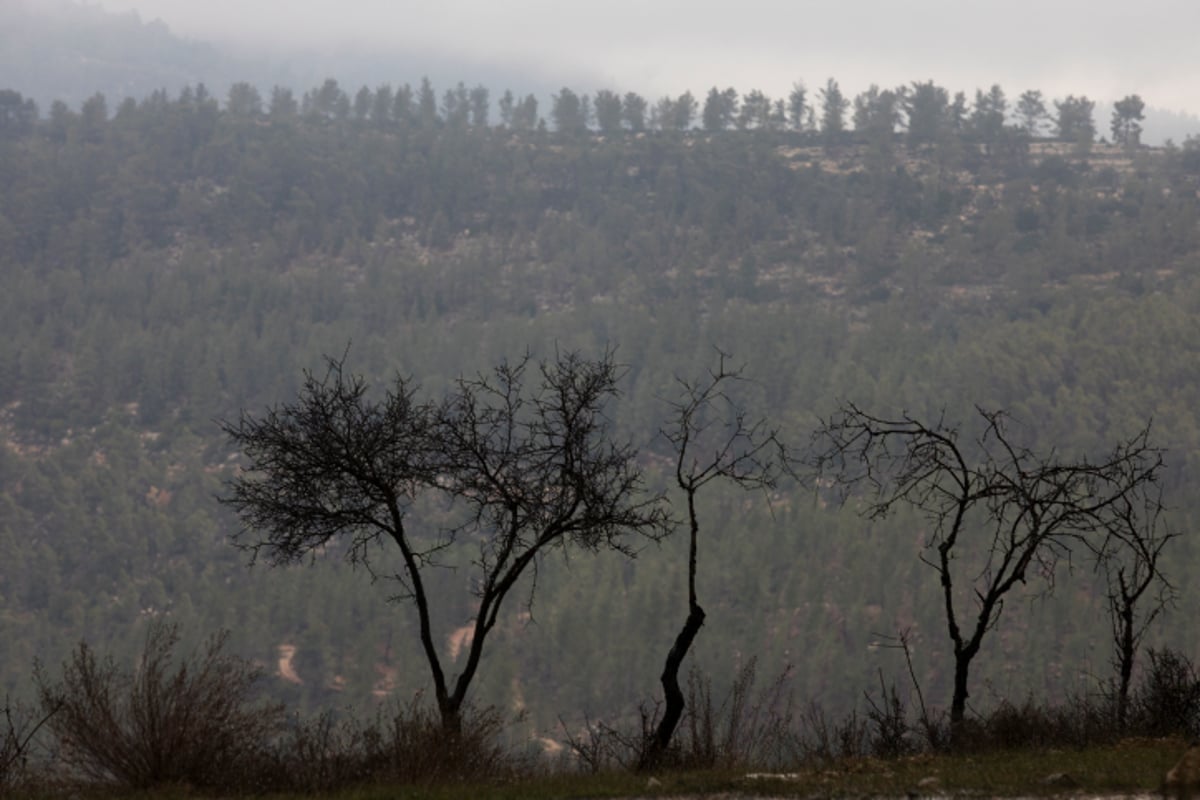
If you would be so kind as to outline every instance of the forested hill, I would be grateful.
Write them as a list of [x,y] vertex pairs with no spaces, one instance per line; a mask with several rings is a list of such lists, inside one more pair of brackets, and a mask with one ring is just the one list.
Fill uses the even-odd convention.
[[[551,131],[515,97],[498,126],[472,115],[470,93],[384,90],[348,97],[333,81],[297,99],[280,89],[267,110],[248,85],[232,92],[224,108],[200,88],[109,106],[103,95],[38,116],[14,93],[0,95],[0,426],[0,668],[4,691],[25,692],[33,658],[55,665],[80,637],[120,650],[140,640],[146,618],[167,614],[195,639],[226,626],[235,649],[267,664],[274,692],[304,706],[342,707],[409,695],[425,681],[408,607],[384,604],[392,590],[331,560],[287,569],[244,568],[245,556],[228,545],[236,524],[213,498],[238,461],[215,422],[294,397],[305,370],[346,352],[348,367],[373,379],[409,374],[431,392],[504,356],[613,348],[628,367],[614,419],[652,462],[674,377],[700,375],[718,346],[733,353],[756,381],[754,404],[799,445],[841,398],[876,411],[965,419],[976,405],[1006,409],[1029,445],[1070,454],[1104,452],[1152,420],[1155,441],[1170,448],[1165,486],[1174,524],[1186,532],[1200,509],[1194,490],[1200,453],[1200,145],[1155,149],[1031,137],[1010,125],[957,124],[947,97],[928,128],[812,130],[752,122],[709,130],[590,128],[556,100]],[[765,672],[794,664],[797,697],[845,710],[885,671],[900,676],[896,654],[870,646],[880,634],[911,627],[928,698],[947,697],[948,649],[932,574],[918,559],[922,525],[907,517],[872,522],[817,504],[803,487],[767,508],[749,495],[705,494],[700,586],[709,614],[694,660],[720,680],[753,656]],[[546,731],[556,718],[623,711],[654,692],[663,654],[687,610],[682,543],[674,541],[629,561],[612,554],[545,563],[532,610],[509,608],[479,678],[479,701],[529,708],[533,726]],[[1089,569],[1080,566],[1049,599],[1012,603],[980,661],[978,702],[1089,687],[1108,672],[1108,624]],[[445,570],[434,621],[449,652],[471,615],[464,574]],[[1200,640],[1183,612],[1167,614],[1150,638],[1197,656]],[[1184,579],[1200,557],[1189,536],[1170,551],[1183,609],[1195,608],[1198,591]]]

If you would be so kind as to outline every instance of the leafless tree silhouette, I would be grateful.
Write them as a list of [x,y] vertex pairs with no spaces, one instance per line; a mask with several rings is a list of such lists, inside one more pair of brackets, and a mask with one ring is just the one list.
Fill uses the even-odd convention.
[[954,681],[950,712],[952,731],[961,727],[967,703],[969,670],[988,632],[998,624],[1006,594],[1031,578],[1043,581],[1048,592],[1052,587],[1058,563],[1070,555],[1072,544],[1100,542],[1117,530],[1132,501],[1155,493],[1162,464],[1161,451],[1150,444],[1148,426],[1100,459],[1061,460],[1055,450],[1043,456],[1015,443],[1004,412],[978,409],[979,434],[966,439],[942,418],[928,424],[905,414],[895,418],[879,417],[847,402],[814,433],[813,463],[823,485],[844,497],[861,488],[868,495],[864,512],[873,519],[885,516],[899,506],[911,506],[923,514],[930,524],[923,560],[938,576],[954,659]]
[[678,679],[679,669],[706,617],[697,599],[696,578],[700,522],[696,508],[696,498],[701,489],[714,480],[724,480],[744,489],[770,491],[791,471],[792,460],[776,428],[770,427],[764,419],[752,417],[733,392],[734,387],[747,381],[741,369],[727,366],[728,355],[718,350],[716,366],[702,379],[693,382],[679,379],[680,398],[671,403],[670,423],[661,432],[675,453],[675,482],[685,495],[689,530],[688,592],[689,614],[666,658],[661,678],[665,699],[663,714],[646,748],[641,765],[643,769],[657,766],[667,751],[685,708],[685,698]]
[[[399,597],[416,605],[423,651],[446,732],[458,732],[463,703],[505,599],[520,579],[548,550],[567,546],[628,551],[630,534],[658,537],[667,532],[666,513],[659,497],[645,492],[634,448],[614,441],[605,407],[616,394],[620,369],[610,352],[593,361],[570,352],[534,365],[530,357],[496,366],[491,373],[461,379],[439,402],[419,401],[412,382],[399,376],[381,400],[370,400],[365,379],[346,375],[342,361],[330,359],[322,378],[308,373],[299,400],[270,409],[261,419],[246,414],[223,429],[248,458],[245,470],[228,484],[224,501],[238,512],[245,526],[238,540],[256,554],[264,552],[272,563],[291,563],[313,554],[335,539],[347,539],[350,560],[370,567],[370,548],[385,541],[396,544],[404,566],[392,576],[402,588]],[[434,638],[425,575],[449,546],[465,540],[475,544],[473,584],[477,608],[463,668],[454,681],[448,679]]]

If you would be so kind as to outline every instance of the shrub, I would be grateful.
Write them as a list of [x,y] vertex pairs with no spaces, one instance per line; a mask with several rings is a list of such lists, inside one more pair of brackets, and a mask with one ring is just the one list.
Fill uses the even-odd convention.
[[889,689],[880,670],[880,701],[877,703],[868,692],[865,695],[869,708],[866,713],[871,728],[870,741],[870,750],[876,756],[884,758],[895,758],[912,752],[917,748],[911,737],[912,728],[907,717],[907,709],[893,684]]
[[246,661],[223,653],[227,632],[210,638],[200,654],[173,667],[173,654],[179,640],[177,626],[155,622],[149,628],[138,668],[132,672],[119,668],[110,655],[101,661],[86,643],[81,643],[63,666],[62,678],[51,682],[40,665],[34,670],[41,706],[47,712],[58,709],[47,724],[59,742],[57,756],[63,765],[88,779],[139,788],[172,783],[204,788],[246,787],[282,717],[281,706],[251,704],[251,688],[261,673]]
[[1186,656],[1169,649],[1149,651],[1150,668],[1144,675],[1133,699],[1133,722],[1136,729],[1145,734],[1154,736],[1183,735],[1193,737],[1200,733],[1200,679],[1193,664]]
[[493,779],[511,775],[520,769],[518,759],[507,752],[498,742],[505,723],[499,711],[492,707],[481,709],[467,707],[462,710],[460,728],[452,734],[446,733],[439,713],[421,704],[419,696],[407,705],[394,708],[391,712],[381,711],[374,724],[367,732],[368,755],[372,774],[406,783]]
[[980,740],[978,744],[981,749],[1041,748],[1063,743],[1068,726],[1061,724],[1066,718],[1063,709],[1056,709],[1037,704],[1032,698],[1027,698],[1024,703],[1018,704],[1005,700],[979,721],[977,733]]
[[355,720],[338,720],[335,715],[327,711],[310,720],[304,720],[295,716],[271,753],[270,766],[263,769],[260,783],[264,789],[313,793],[334,791],[363,781],[369,777],[365,742],[366,736],[364,728]]
[[57,710],[52,709],[39,716],[31,709],[23,705],[14,705],[6,700],[0,723],[0,796],[19,782],[24,775],[27,764],[30,745],[39,730]]
[[492,780],[512,777],[522,772],[523,762],[498,744],[504,723],[497,710],[464,708],[459,731],[447,736],[437,712],[422,705],[419,697],[408,704],[378,711],[373,721],[365,723],[326,712],[309,721],[295,719],[270,753],[271,768],[263,768],[260,787],[278,791],[329,792],[360,784],[381,782],[415,784]]
[[[752,658],[740,669],[726,695],[718,701],[713,695],[711,681],[693,668],[689,674],[684,715],[671,746],[655,767],[697,769],[762,767],[773,768],[794,763],[805,749],[795,731],[795,714],[788,687],[791,671],[785,670],[771,684],[756,692],[756,660]],[[633,769],[645,763],[645,755],[658,724],[661,707],[643,704],[639,710],[639,721],[634,729],[586,720],[580,733],[570,731],[566,723],[562,723],[569,751],[586,771],[597,772],[612,768]]]

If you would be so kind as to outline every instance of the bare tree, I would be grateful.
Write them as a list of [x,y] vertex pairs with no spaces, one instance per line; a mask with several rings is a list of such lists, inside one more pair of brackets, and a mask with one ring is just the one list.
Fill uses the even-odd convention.
[[1162,454],[1150,445],[1148,428],[1120,444],[1102,460],[1061,461],[1054,451],[1042,456],[1013,442],[1004,413],[979,409],[980,433],[966,441],[942,419],[928,425],[905,414],[895,419],[877,417],[847,403],[815,433],[814,463],[828,485],[845,493],[864,486],[870,496],[864,513],[871,518],[883,517],[900,505],[920,511],[930,523],[922,560],[934,569],[942,589],[944,612],[954,657],[954,680],[950,714],[952,733],[961,727],[967,702],[969,669],[987,633],[998,624],[1006,594],[1031,578],[1044,582],[1044,591],[1051,591],[1059,562],[1069,555],[1072,543],[1104,537],[1123,510],[1127,499],[1157,485]]
[[[548,550],[567,546],[628,551],[627,535],[659,536],[666,531],[666,516],[658,497],[644,492],[635,449],[614,442],[604,408],[615,395],[620,372],[610,352],[594,361],[569,353],[535,366],[541,378],[533,390],[526,386],[532,359],[500,363],[490,374],[461,379],[441,402],[418,401],[411,382],[399,376],[381,400],[368,399],[365,379],[345,375],[342,361],[330,360],[323,378],[308,373],[298,401],[270,409],[261,420],[247,415],[223,428],[249,460],[246,470],[229,483],[224,501],[236,509],[245,525],[238,542],[275,563],[290,563],[315,553],[337,538],[347,540],[349,560],[372,570],[370,548],[385,542],[395,543],[403,564],[392,576],[402,588],[398,598],[416,605],[422,649],[429,667],[442,723],[448,734],[459,731],[461,709],[504,601],[524,573]],[[471,558],[476,612],[464,666],[454,682],[448,679],[434,639],[425,573],[453,543],[468,541],[478,548]]]
[[675,453],[675,482],[685,495],[689,530],[688,582],[688,616],[667,656],[661,678],[665,700],[664,711],[642,758],[641,769],[651,768],[658,764],[668,749],[685,707],[685,699],[678,680],[679,669],[707,616],[697,600],[696,578],[698,553],[699,518],[696,508],[696,498],[701,489],[714,480],[726,480],[744,489],[773,490],[781,479],[791,471],[791,460],[776,428],[769,427],[764,419],[750,417],[744,405],[730,393],[736,385],[746,382],[742,369],[726,366],[728,355],[718,350],[717,364],[704,379],[693,382],[677,379],[681,397],[671,404],[670,424],[661,431]]
[[1111,626],[1113,651],[1112,662],[1117,678],[1114,702],[1118,727],[1124,731],[1128,721],[1129,697],[1132,675],[1137,653],[1150,626],[1175,600],[1178,592],[1161,571],[1162,553],[1169,542],[1180,535],[1167,529],[1162,520],[1163,505],[1160,485],[1146,483],[1118,500],[1106,528],[1106,535],[1094,550],[1097,569],[1103,574]]

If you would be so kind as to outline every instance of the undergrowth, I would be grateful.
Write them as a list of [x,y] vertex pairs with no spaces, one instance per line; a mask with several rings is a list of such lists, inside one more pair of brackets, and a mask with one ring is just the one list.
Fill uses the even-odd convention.
[[[448,733],[438,714],[419,699],[381,708],[366,720],[327,712],[311,718],[287,715],[281,707],[257,700],[253,688],[260,673],[247,662],[223,653],[224,636],[213,637],[199,652],[183,657],[176,653],[179,637],[174,626],[151,627],[138,666],[128,670],[81,644],[55,677],[40,665],[35,671],[40,707],[6,706],[0,719],[0,792],[39,796],[97,790],[203,791],[227,794],[372,792],[372,787],[425,787],[428,796],[440,796],[444,787],[490,787],[489,796],[507,796],[499,787],[565,787],[581,780],[588,794],[606,794],[601,785],[625,795],[638,786],[636,770],[657,724],[658,705],[646,704],[624,722],[586,719],[572,724],[562,721],[559,736],[567,745],[558,761],[513,751],[503,744],[509,723],[496,709],[467,709],[456,732]],[[1133,695],[1125,727],[1119,727],[1111,692],[1073,697],[1059,705],[1002,701],[951,730],[944,716],[928,712],[916,686],[907,698],[881,675],[877,689],[864,695],[864,709],[836,719],[814,704],[796,705],[787,672],[760,686],[755,661],[747,662],[725,693],[714,692],[711,681],[693,670],[687,682],[687,710],[672,748],[654,780],[677,783],[687,775],[707,775],[710,785],[738,787],[748,773],[769,773],[768,784],[788,774],[812,791],[827,793],[829,781],[863,773],[863,791],[892,779],[902,782],[936,761],[943,773],[1002,754],[1028,766],[1054,753],[1053,763],[1078,763],[1110,788],[1125,781],[1149,789],[1143,773],[1126,770],[1112,776],[1080,754],[1141,748],[1157,753],[1154,770],[1200,728],[1200,678],[1188,658],[1171,651],[1155,651]],[[1019,769],[980,788],[998,791],[1030,776]]]

